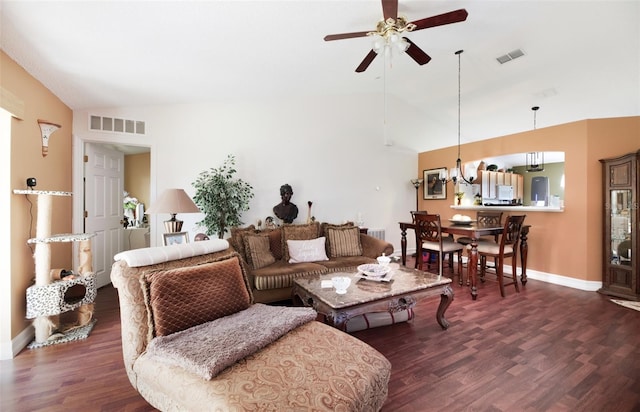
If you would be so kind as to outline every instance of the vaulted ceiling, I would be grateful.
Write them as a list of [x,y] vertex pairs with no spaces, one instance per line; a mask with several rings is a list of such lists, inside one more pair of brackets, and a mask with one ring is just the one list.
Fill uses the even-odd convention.
[[[399,12],[411,21],[463,8],[468,11],[467,21],[418,31],[405,35],[433,58],[428,64],[419,67],[406,53],[394,57],[387,69],[379,56],[363,74],[353,71],[372,47],[370,37],[324,42],[326,34],[373,30],[382,16],[381,0],[341,1],[0,1],[1,48],[73,109],[78,109],[250,99],[306,98],[360,94],[382,98],[386,75],[386,90],[394,100],[421,113],[421,132],[403,137],[405,146],[422,151],[456,144],[458,59],[454,52],[461,49],[461,106],[463,143],[533,129],[532,106],[539,106],[537,128],[586,119],[640,115],[640,1],[487,1],[483,0],[451,1],[400,0]],[[495,59],[520,48],[525,55],[502,65]]]

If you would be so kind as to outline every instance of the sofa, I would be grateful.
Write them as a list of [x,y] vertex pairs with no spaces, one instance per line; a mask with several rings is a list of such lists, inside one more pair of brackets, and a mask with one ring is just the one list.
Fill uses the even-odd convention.
[[362,233],[359,228],[352,223],[336,224],[314,222],[307,224],[289,224],[271,229],[259,230],[253,225],[243,228],[235,227],[231,229],[231,236],[229,240],[232,246],[240,255],[247,271],[255,302],[269,303],[290,299],[294,279],[299,277],[343,271],[355,271],[359,265],[367,263],[376,263],[376,258],[384,254],[390,256],[394,250],[392,244]]
[[186,244],[130,250],[116,255],[111,274],[113,285],[117,288],[120,304],[124,366],[131,384],[153,407],[163,411],[189,410],[194,411],[295,411],[299,410],[330,411],[379,411],[387,397],[391,365],[383,355],[365,343],[343,332],[315,320],[317,314],[310,308],[269,305],[254,302],[247,275],[238,253],[231,248],[226,240],[215,239]]

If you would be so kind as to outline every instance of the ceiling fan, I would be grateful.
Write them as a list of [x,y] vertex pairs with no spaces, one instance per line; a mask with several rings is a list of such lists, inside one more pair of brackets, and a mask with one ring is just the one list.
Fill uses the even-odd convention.
[[364,72],[382,49],[390,49],[384,46],[394,46],[400,50],[405,52],[421,66],[431,61],[431,57],[406,37],[402,37],[403,33],[454,23],[465,21],[468,14],[465,8],[410,22],[403,16],[398,16],[398,0],[381,0],[384,19],[378,22],[376,30],[328,35],[324,37],[324,41],[329,41],[369,36],[376,36],[377,38],[372,49],[356,69],[356,72]]

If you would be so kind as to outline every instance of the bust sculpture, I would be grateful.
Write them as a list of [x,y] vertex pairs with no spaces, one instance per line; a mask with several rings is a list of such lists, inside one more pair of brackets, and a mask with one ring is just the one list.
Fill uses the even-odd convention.
[[291,198],[293,194],[292,188],[289,184],[285,184],[280,187],[281,202],[275,206],[274,205],[273,211],[275,215],[285,223],[292,223],[298,214],[298,209],[296,205],[290,202]]

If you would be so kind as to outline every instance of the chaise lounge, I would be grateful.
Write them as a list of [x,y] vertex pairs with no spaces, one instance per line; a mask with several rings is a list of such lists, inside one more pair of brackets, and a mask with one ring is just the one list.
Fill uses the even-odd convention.
[[132,250],[116,255],[111,274],[113,285],[117,288],[120,302],[124,366],[132,386],[154,407],[164,411],[181,410],[209,410],[232,411],[264,410],[283,411],[304,410],[325,411],[379,411],[386,400],[391,366],[385,357],[367,344],[347,334],[315,320],[316,312],[309,308],[291,308],[254,303],[244,267],[238,255],[225,240],[216,239],[188,244]]

